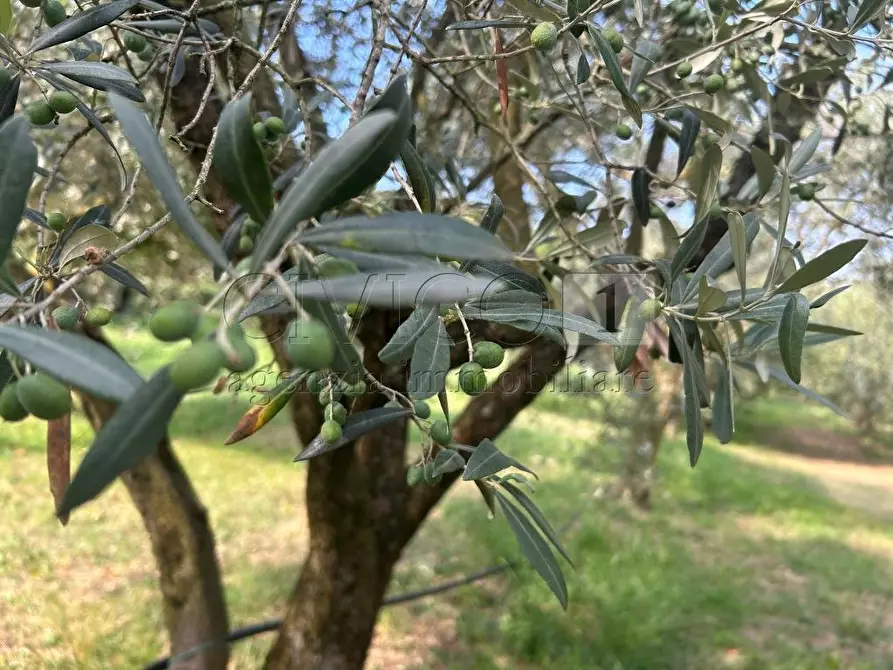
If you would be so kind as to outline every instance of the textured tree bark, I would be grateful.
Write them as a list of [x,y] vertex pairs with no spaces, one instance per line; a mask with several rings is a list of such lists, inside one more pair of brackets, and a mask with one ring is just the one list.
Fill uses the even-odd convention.
[[[158,571],[166,627],[169,635],[171,655],[176,655],[213,640],[224,640],[229,630],[229,625],[222,580],[215,549],[215,543],[206,508],[202,505],[185,472],[173,452],[169,440],[165,439],[159,446],[157,452],[120,477],[140,514],[149,536]],[[220,670],[226,667],[229,655],[229,646],[224,641],[176,664],[182,670]],[[116,409],[112,404],[81,394],[83,408],[95,430],[99,430]],[[97,332],[87,332],[90,337],[109,345]]]
[[[310,460],[306,501],[311,538],[309,554],[291,597],[282,629],[267,659],[266,670],[360,670],[364,664],[376,620],[394,567],[402,551],[432,509],[456,479],[447,477],[438,485],[409,489],[405,483],[406,422],[397,422],[361,438],[352,445]],[[476,444],[485,437],[495,437],[532,401],[564,363],[564,348],[540,341],[521,354],[514,364],[499,377],[491,391],[474,399],[454,424],[454,439],[467,444]],[[373,374],[399,392],[406,388],[405,368],[383,365],[375,356],[401,320],[393,311],[366,315],[359,333],[367,353],[365,363]],[[384,403],[383,395],[370,393],[355,401],[354,412]]]
[[[267,659],[266,670],[362,670],[378,614],[394,567],[403,549],[435,505],[456,481],[456,477],[446,478],[437,486],[424,486],[408,491],[404,483],[405,424],[368,435],[354,445],[309,461],[307,502],[312,544],[298,582],[289,600],[289,609],[279,635]],[[502,377],[513,382],[502,390],[477,397],[455,424],[455,440],[475,444],[485,437],[495,437],[536,397],[563,363],[564,349],[551,343],[529,349]]]
[[[362,668],[372,636],[375,622],[394,566],[403,546],[401,529],[407,492],[404,474],[404,457],[406,445],[406,421],[398,421],[363,437],[348,446],[309,461],[306,506],[311,539],[309,553],[289,602],[285,621],[265,663],[268,670],[303,669],[345,670]],[[378,361],[377,354],[401,321],[395,312],[372,311],[364,317],[359,335],[365,344],[365,366],[379,379],[399,392],[406,389],[405,373],[401,366],[387,366]],[[383,395],[371,392],[355,400],[350,411],[363,411],[385,403]],[[295,415],[296,430],[303,431],[299,416]]]
[[157,454],[148,458],[144,463],[121,477],[142,517],[153,547],[164,605],[164,618],[170,641],[170,654],[175,655],[213,640],[221,642],[176,665],[183,670],[219,670],[226,667],[230,648],[224,641],[229,629],[229,624],[222,579],[216,555],[214,538],[206,508],[201,504],[185,472],[173,452],[168,441],[159,445]]

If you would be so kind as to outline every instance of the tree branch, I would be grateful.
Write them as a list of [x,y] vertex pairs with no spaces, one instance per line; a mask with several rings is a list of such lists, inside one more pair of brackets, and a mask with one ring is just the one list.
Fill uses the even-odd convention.
[[[472,400],[453,425],[453,439],[461,444],[476,445],[485,438],[494,439],[542,392],[565,363],[565,348],[553,342],[540,339],[521,353],[518,357],[494,382],[488,391]],[[412,537],[431,510],[440,500],[458,478],[458,474],[451,474],[444,477],[437,486],[421,486],[412,490],[407,506],[403,530],[406,542]]]

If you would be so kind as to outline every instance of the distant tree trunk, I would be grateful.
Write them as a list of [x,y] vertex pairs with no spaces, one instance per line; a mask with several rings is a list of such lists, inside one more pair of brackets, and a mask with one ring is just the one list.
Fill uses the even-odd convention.
[[638,413],[640,420],[634,424],[626,461],[624,475],[625,479],[624,486],[630,493],[632,500],[642,509],[651,509],[651,494],[656,460],[668,426],[673,422],[679,411],[679,392],[682,367],[656,360],[651,367],[651,371],[654,385],[652,390],[642,396]]
[[873,437],[876,433],[876,416],[875,409],[871,403],[865,403],[857,413],[855,417],[857,429],[860,435],[864,437]]

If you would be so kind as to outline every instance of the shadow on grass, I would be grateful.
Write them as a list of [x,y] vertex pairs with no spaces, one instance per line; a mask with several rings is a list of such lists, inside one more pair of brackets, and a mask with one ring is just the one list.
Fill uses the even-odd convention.
[[[859,592],[834,593],[827,583],[786,577],[794,567],[785,558],[828,552],[834,557],[831,566],[810,566],[823,572],[852,565],[882,574],[884,563],[836,542],[771,541],[750,546],[753,553],[768,558],[749,566],[730,556],[693,544],[657,538],[645,528],[626,528],[618,534],[601,532],[589,526],[574,539],[569,549],[580,558],[577,573],[568,576],[572,605],[562,614],[529,571],[504,583],[505,597],[495,602],[467,593],[453,595],[455,639],[433,653],[447,668],[487,667],[589,669],[670,670],[731,667],[760,668],[879,668],[889,631],[870,611],[866,617],[841,607]],[[851,659],[850,665],[827,665],[841,651]],[[859,588],[858,583],[843,582],[831,588]],[[735,665],[725,660],[740,659]]]
[[876,464],[893,464],[893,446],[887,436],[868,437],[857,434],[855,423],[837,415],[825,408],[782,393],[776,393],[767,398],[751,399],[740,403],[736,408],[736,441],[752,443],[766,448],[809,458],[833,460],[844,462]]
[[[548,415],[536,418],[537,431],[516,424],[497,440],[501,449],[543,474],[534,499],[557,529],[579,514],[578,521],[561,535],[577,569],[565,568],[571,599],[570,611],[565,614],[529,567],[442,595],[384,611],[379,634],[407,648],[408,668],[560,668],[564,670],[708,670],[734,669],[811,670],[880,668],[891,633],[883,618],[883,604],[893,598],[890,559],[852,547],[845,541],[847,531],[876,528],[862,516],[826,498],[819,486],[804,476],[746,462],[708,442],[697,470],[688,468],[685,444],[670,439],[661,455],[654,511],[646,516],[621,503],[593,497],[614,445],[593,445],[584,437],[549,435]],[[459,483],[413,541],[398,565],[390,591],[396,593],[423,588],[504,560],[519,560],[518,548],[504,519],[488,520],[485,507],[472,483]],[[226,564],[227,594],[235,627],[280,615],[298,572],[301,556],[276,552],[264,563],[248,550],[230,555]],[[207,395],[193,397],[178,411],[174,437],[221,444],[248,403]],[[230,449],[277,461],[288,461],[298,447],[284,411],[271,426]],[[237,667],[260,667],[271,634],[236,646]],[[754,519],[777,534],[756,532],[744,522]],[[438,630],[435,642],[419,631]],[[104,646],[119,648],[126,643],[115,640]],[[828,663],[843,653],[837,667]]]
[[[564,614],[532,570],[526,567],[487,583],[462,589],[433,604],[412,606],[413,617],[428,616],[453,623],[455,634],[432,652],[443,668],[528,668],[559,667],[564,669],[687,670],[694,668],[876,668],[877,649],[891,633],[877,618],[864,617],[843,605],[869,590],[883,598],[891,597],[889,560],[858,550],[833,537],[805,538],[812,522],[826,524],[839,516],[843,525],[854,526],[843,507],[828,501],[806,480],[742,462],[719,451],[694,474],[665,491],[655,512],[644,516],[619,503],[591,500],[582,476],[543,484],[536,498],[554,525],[560,526],[570,508],[585,509],[580,523],[563,537],[577,568],[566,570],[571,598],[570,612]],[[449,565],[451,571],[470,571],[502,556],[519,556],[510,532],[501,519],[485,522],[479,501],[466,496],[451,498],[443,515],[429,524],[405,556],[394,582],[405,588],[425,586],[436,576],[435,566]],[[794,525],[789,538],[755,537],[738,527],[736,518],[752,516]],[[853,665],[827,666],[834,653],[846,651]],[[452,537],[450,555],[438,561],[444,550],[435,543]],[[456,565],[455,546],[461,546],[462,566]],[[681,468],[669,467],[668,478],[675,479]],[[826,648],[816,648],[816,638],[827,639]],[[776,632],[779,625],[789,628],[787,636]],[[526,440],[516,441],[521,456]]]

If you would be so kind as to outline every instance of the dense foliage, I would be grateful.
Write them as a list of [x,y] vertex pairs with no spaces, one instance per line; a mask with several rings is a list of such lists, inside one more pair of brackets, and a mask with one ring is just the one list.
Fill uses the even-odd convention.
[[[410,489],[461,479],[476,484],[492,512],[501,511],[523,553],[565,608],[569,598],[560,557],[572,561],[531,497],[533,472],[498,447],[495,434],[469,445],[455,439],[445,389],[452,380],[471,398],[497,396],[489,370],[505,370],[521,347],[611,348],[617,373],[645,368],[661,335],[670,361],[682,365],[683,407],[691,466],[702,456],[705,410],[720,442],[733,440],[736,377],[753,372],[800,388],[804,348],[855,334],[821,319],[821,310],[840,290],[809,299],[803,292],[851,264],[868,240],[839,233],[830,245],[792,241],[790,217],[822,207],[823,178],[845,138],[869,132],[854,117],[859,95],[872,105],[890,79],[875,72],[891,55],[884,2],[710,2],[554,4],[518,1],[516,10],[468,7],[466,16],[443,15],[432,44],[423,39],[433,13],[376,5],[360,84],[340,89],[311,76],[322,97],[308,99],[306,86],[284,73],[276,49],[342,8],[315,8],[323,15],[305,16],[297,1],[240,9],[259,26],[258,49],[231,18],[240,2],[176,9],[148,0],[114,0],[80,8],[69,16],[57,0],[42,3],[40,21],[0,0],[0,57],[0,250],[3,321],[0,411],[6,430],[29,415],[59,423],[73,410],[69,389],[114,406],[68,483],[68,440],[56,430],[47,445],[67,470],[56,472],[57,513],[62,520],[155,452],[184,396],[226,387],[226,375],[245,375],[257,366],[256,345],[239,324],[259,318],[275,348],[282,379],[243,417],[234,417],[231,442],[247,438],[300,397],[319,405],[323,418],[295,460],[321,459],[395,423],[415,422],[423,440],[408,447],[404,480]],[[174,362],[144,379],[104,341],[100,329],[115,317],[102,301],[77,291],[93,275],[148,296],[153,278],[134,276],[125,260],[171,223],[203,255],[216,280],[215,294],[167,303],[154,305],[147,327],[160,342],[192,341]],[[105,140],[123,175],[117,202],[94,206],[78,216],[45,210],[48,197],[84,175],[60,167],[81,137],[96,132]],[[134,206],[139,175],[148,175],[168,213],[124,239],[120,222]],[[173,136],[165,130],[182,80],[199,60],[208,86]],[[212,105],[221,107],[207,146],[192,146],[196,176],[170,158]],[[399,315],[398,325],[379,346],[363,340],[364,323],[383,313]],[[59,123],[67,142],[39,160],[42,133],[56,133]],[[213,181],[233,206],[225,212],[206,196]],[[255,89],[272,76],[283,83],[272,100]],[[645,160],[637,159],[627,142],[650,135]],[[226,219],[221,239],[204,221]],[[511,168],[517,185],[509,201],[505,171]],[[830,144],[822,136],[836,117],[839,129]],[[335,139],[324,135],[325,124],[347,128]],[[78,116],[86,123],[79,131],[59,120]],[[403,59],[413,60],[413,78],[400,71]],[[375,372],[397,369],[400,383]],[[606,307],[594,306],[612,285]]]

